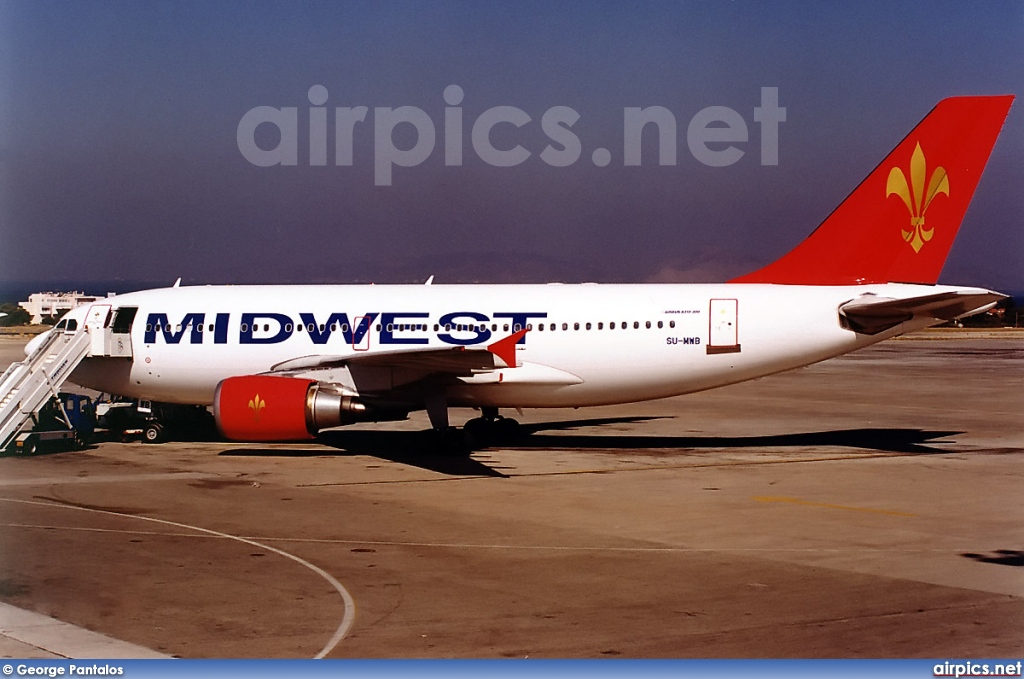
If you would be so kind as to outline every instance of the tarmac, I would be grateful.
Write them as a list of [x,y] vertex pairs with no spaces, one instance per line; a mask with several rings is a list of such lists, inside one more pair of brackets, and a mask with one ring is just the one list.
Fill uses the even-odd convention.
[[[426,418],[338,430],[311,444],[100,443],[82,451],[0,459],[0,654],[6,657],[447,657],[670,657],[1019,657],[1024,655],[1024,432],[1024,342],[1019,334],[952,332],[913,336],[795,371],[717,390],[655,402],[580,410],[530,410],[520,418],[528,435],[515,445],[480,450],[467,457],[433,454],[425,440]],[[20,340],[0,339],[0,366],[19,358]],[[468,411],[453,411],[453,423],[474,416]]]

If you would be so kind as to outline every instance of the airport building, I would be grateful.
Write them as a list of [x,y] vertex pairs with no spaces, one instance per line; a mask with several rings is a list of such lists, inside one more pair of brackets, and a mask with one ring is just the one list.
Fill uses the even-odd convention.
[[88,296],[83,292],[75,291],[73,292],[42,292],[30,294],[27,302],[22,302],[18,305],[32,315],[31,322],[35,324],[41,323],[44,317],[54,316],[70,310],[80,305],[94,302],[102,298],[94,296]]

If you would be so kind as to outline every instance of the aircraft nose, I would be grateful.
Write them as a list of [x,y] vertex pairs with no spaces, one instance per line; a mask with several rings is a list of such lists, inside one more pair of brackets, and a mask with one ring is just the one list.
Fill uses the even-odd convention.
[[31,356],[38,347],[43,344],[53,331],[52,329],[41,333],[27,343],[24,349],[26,356]]

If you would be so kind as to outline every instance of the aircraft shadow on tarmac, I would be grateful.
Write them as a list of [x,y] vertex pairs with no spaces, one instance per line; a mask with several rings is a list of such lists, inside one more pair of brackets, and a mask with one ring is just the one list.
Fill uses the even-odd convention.
[[1020,567],[1024,567],[1024,550],[1017,550],[999,549],[990,554],[962,553],[961,556],[983,563],[987,563]]
[[670,451],[687,452],[720,449],[824,447],[856,448],[871,451],[910,454],[943,454],[955,452],[928,445],[946,437],[962,433],[958,431],[939,431],[903,428],[870,428],[745,437],[683,436],[620,434],[551,434],[553,432],[662,419],[655,417],[620,417],[527,424],[521,426],[520,435],[513,441],[456,454],[440,450],[431,431],[337,430],[320,433],[316,441],[335,450],[311,448],[244,448],[221,451],[221,456],[254,457],[309,457],[365,455],[455,476],[478,476],[505,477],[500,470],[470,456],[469,452],[480,452],[484,458],[488,450],[499,448],[518,450],[580,450],[593,452],[644,451],[662,456]]

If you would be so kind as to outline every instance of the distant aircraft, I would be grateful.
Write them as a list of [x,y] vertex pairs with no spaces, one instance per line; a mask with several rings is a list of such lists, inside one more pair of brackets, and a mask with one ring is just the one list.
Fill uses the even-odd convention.
[[356,422],[402,419],[411,411],[425,409],[435,430],[449,430],[448,407],[475,407],[483,413],[464,426],[481,436],[514,430],[515,421],[499,417],[499,408],[579,407],[642,401],[711,389],[819,362],[907,332],[988,310],[1005,295],[983,289],[935,284],[1014,97],[1010,96],[955,97],[941,101],[805,241],[774,263],[723,285],[442,285],[173,287],[126,294],[69,312],[55,332],[87,331],[120,342],[118,351],[95,350],[72,372],[71,381],[96,390],[153,401],[212,405],[221,432],[229,439],[248,441],[307,440],[323,429]]

